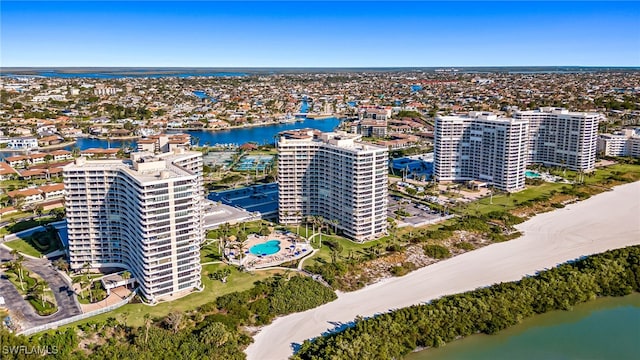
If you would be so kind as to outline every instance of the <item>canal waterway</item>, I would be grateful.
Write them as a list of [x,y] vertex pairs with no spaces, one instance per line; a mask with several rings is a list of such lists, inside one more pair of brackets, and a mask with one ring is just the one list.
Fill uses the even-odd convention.
[[[274,138],[279,132],[288,130],[308,128],[315,129],[325,132],[333,131],[340,123],[340,119],[333,117],[322,119],[314,119],[304,118],[299,121],[292,123],[282,123],[260,126],[213,131],[209,130],[168,130],[167,133],[189,133],[192,137],[192,143],[201,146],[213,146],[217,144],[226,144],[241,145],[248,142],[255,142],[259,144],[270,144],[274,143]],[[75,144],[64,149],[71,151],[75,146],[81,150],[92,148],[124,148],[136,146],[136,140],[110,140],[90,138],[78,138]],[[16,155],[23,154],[23,152],[1,151],[0,158]]]

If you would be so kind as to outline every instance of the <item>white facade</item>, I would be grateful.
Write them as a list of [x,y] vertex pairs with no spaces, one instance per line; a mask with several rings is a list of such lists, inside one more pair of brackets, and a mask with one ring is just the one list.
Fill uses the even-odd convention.
[[571,112],[562,108],[543,107],[537,110],[514,112],[513,117],[520,120],[527,120],[529,124],[529,163],[538,163],[548,166],[557,166],[575,170],[592,170],[595,166],[598,130],[598,123],[602,118],[602,114],[594,113]]
[[626,129],[626,130],[613,134],[601,134],[598,139],[598,153],[604,156],[623,156],[640,157],[640,136],[638,132],[631,129]]
[[119,267],[128,269],[137,280],[141,293],[147,301],[153,302],[178,296],[201,287],[199,246],[204,239],[203,220],[201,210],[203,195],[201,153],[181,151],[183,152],[155,155],[147,153],[133,153],[130,160],[88,160],[83,157],[64,167],[65,200],[69,241],[69,256],[72,269],[81,269],[86,262],[92,267]]
[[468,116],[452,116],[436,117],[435,122],[434,145],[434,175],[437,181],[460,181],[481,180],[491,184],[501,190],[512,192],[522,190],[525,185],[525,173],[527,161],[527,151],[528,125],[527,121],[504,118],[499,118],[490,113],[471,112]]
[[38,143],[37,138],[33,137],[23,137],[21,138],[11,138],[7,143],[7,148],[13,150],[20,150],[33,149],[38,148]]
[[98,87],[94,88],[94,95],[114,95],[116,94],[118,90],[117,88],[109,87]]
[[282,224],[300,223],[306,216],[321,216],[331,226],[341,230],[344,235],[357,241],[374,239],[387,233],[387,193],[388,149],[359,142],[360,136],[343,133],[323,133],[308,129],[281,133],[277,142],[278,158],[279,218]]

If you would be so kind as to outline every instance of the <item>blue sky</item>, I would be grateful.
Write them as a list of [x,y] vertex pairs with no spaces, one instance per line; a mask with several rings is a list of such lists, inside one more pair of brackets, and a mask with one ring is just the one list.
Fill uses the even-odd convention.
[[198,1],[194,2],[147,1],[137,2],[96,1],[44,2],[21,1],[15,2],[2,0],[0,4],[0,67],[29,66],[252,67],[343,67],[576,65],[581,66],[640,66],[640,2],[471,2],[365,2],[293,2]]

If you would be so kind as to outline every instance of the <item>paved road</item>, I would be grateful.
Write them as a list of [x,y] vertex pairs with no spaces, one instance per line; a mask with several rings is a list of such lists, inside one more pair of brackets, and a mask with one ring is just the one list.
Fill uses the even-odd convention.
[[[6,306],[10,309],[15,316],[23,315],[23,319],[19,319],[23,329],[25,329],[81,314],[81,310],[77,304],[73,291],[70,291],[71,287],[62,276],[56,271],[48,260],[40,259],[27,259],[23,262],[25,267],[41,276],[48,284],[51,288],[55,297],[59,311],[49,316],[39,316],[28,302],[25,301],[12,284],[4,275],[0,277],[0,294],[5,297]],[[12,259],[10,251],[4,247],[0,246],[0,264]]]

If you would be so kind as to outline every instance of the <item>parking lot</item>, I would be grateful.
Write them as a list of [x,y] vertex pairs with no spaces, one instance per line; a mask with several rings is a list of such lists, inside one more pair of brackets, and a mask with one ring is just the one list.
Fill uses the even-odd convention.
[[219,201],[223,204],[240,207],[249,212],[260,212],[263,218],[268,218],[277,216],[278,204],[278,190],[277,183],[269,183],[242,188],[216,192],[212,192],[208,195],[208,199],[217,202]]
[[398,220],[401,227],[403,223],[410,226],[417,227],[441,221],[450,217],[448,213],[442,215],[439,211],[432,209],[426,205],[418,203],[409,199],[402,198],[395,196],[389,196],[388,212],[388,216],[396,219],[398,210],[403,211],[409,215],[400,216]]

